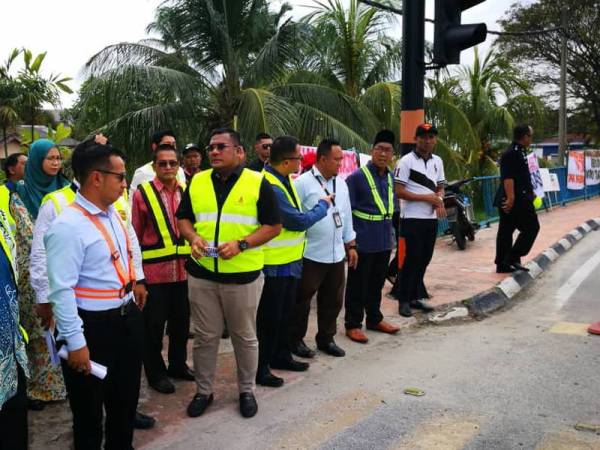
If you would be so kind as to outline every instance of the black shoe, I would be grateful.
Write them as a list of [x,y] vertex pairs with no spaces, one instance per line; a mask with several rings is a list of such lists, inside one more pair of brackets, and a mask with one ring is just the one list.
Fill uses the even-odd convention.
[[222,333],[222,334],[221,338],[224,339],[228,339],[230,336],[230,334],[227,328],[225,328]]
[[275,388],[283,386],[284,382],[284,379],[274,375],[270,372],[266,372],[266,373],[260,376],[257,375],[256,379],[256,383],[263,386],[271,387]]
[[167,372],[168,376],[172,378],[188,381],[195,381],[194,371],[187,367],[188,366],[184,366],[180,369],[172,369],[170,366]]
[[33,399],[28,399],[27,402],[27,409],[33,411],[40,411],[44,410],[45,407],[47,403],[41,400]]
[[511,262],[511,267],[515,269],[517,271],[522,271],[529,272],[529,269],[518,262],[513,262],[512,264]]
[[341,357],[345,356],[345,351],[338,346],[336,344],[334,341],[332,341],[328,343],[323,345],[318,345],[317,348],[321,351],[335,357]]
[[257,414],[258,406],[255,397],[253,393],[241,393],[239,396],[240,414],[245,418],[250,418]]
[[270,364],[270,367],[274,369],[291,371],[298,372],[306,371],[310,367],[309,363],[297,361],[292,359],[288,361],[276,361]]
[[498,264],[496,267],[496,273],[511,273],[515,271],[515,269],[509,265],[505,264]]
[[164,378],[148,383],[150,387],[160,393],[165,394],[171,394],[175,392],[175,387],[171,381],[167,378]]
[[297,356],[305,358],[312,358],[317,354],[312,350],[301,340],[301,341],[296,344],[291,346],[291,352]]
[[153,428],[156,422],[154,418],[136,411],[135,415],[134,424],[134,428],[137,429],[144,430]]
[[415,300],[410,302],[410,307],[414,309],[419,309],[425,312],[430,312],[434,311],[434,308],[427,303],[425,299],[421,299],[419,300]]
[[189,404],[187,409],[187,413],[189,417],[197,417],[203,414],[208,406],[212,403],[214,397],[212,393],[209,395],[201,394],[197,393]]
[[413,315],[411,308],[409,304],[405,302],[401,302],[399,308],[399,314],[404,317],[412,317]]

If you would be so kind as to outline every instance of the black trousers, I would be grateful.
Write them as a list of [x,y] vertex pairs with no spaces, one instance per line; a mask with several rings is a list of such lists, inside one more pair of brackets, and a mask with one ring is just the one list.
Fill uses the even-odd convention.
[[168,324],[169,339],[168,358],[170,369],[179,370],[186,366],[187,352],[187,345],[190,323],[190,309],[188,295],[187,281],[182,282],[153,284],[147,284],[148,298],[143,311],[145,327],[144,364],[146,376],[150,383],[167,377],[167,370],[162,355],[163,341],[165,324]]
[[74,445],[76,450],[101,450],[103,435],[103,409],[106,413],[106,420],[104,426],[105,450],[130,450],[132,446],[135,414],[139,395],[143,347],[144,325],[142,312],[131,302],[126,311],[126,315],[120,316],[103,317],[86,311],[78,310],[83,322],[84,333],[90,354],[90,359],[107,367],[107,377],[101,380],[91,375],[87,376],[70,368],[63,359],[62,364],[63,372],[73,418]]
[[285,362],[289,362],[292,358],[289,342],[290,338],[290,328],[289,324],[291,311],[296,299],[298,279],[293,277],[265,277],[264,285],[259,304],[257,315],[257,334],[259,345],[258,377],[264,374],[268,371],[269,364],[275,360]]
[[400,232],[401,237],[405,238],[406,252],[404,264],[399,276],[399,283],[397,293],[397,297],[400,302],[409,302],[427,297],[424,285],[424,275],[433,255],[437,234],[437,219],[420,219],[406,218],[401,219]]
[[18,382],[16,394],[2,405],[0,412],[0,450],[26,450],[28,447],[28,430],[27,407],[27,381],[23,371],[20,366],[17,366],[18,374]]
[[[499,224],[496,242],[496,253],[495,264],[510,264],[514,262],[520,262],[520,258],[528,254],[534,243],[540,228],[539,221],[532,202],[525,198],[516,199],[513,209],[507,214],[499,207]],[[519,230],[519,234],[513,246],[513,235],[515,230]]]
[[345,329],[361,328],[364,316],[366,312],[366,324],[369,326],[375,326],[383,320],[383,316],[380,310],[381,300],[381,291],[384,285],[389,264],[391,251],[385,251],[374,253],[359,253],[358,264],[356,269],[348,268],[348,275],[345,296]]
[[311,299],[317,292],[317,313],[318,331],[316,337],[317,345],[325,345],[332,341],[337,331],[337,326],[336,322],[343,303],[343,292],[345,280],[345,260],[335,263],[320,263],[304,258],[302,277],[298,285],[296,302],[293,309],[290,330],[290,342],[294,345],[305,337],[307,331]]

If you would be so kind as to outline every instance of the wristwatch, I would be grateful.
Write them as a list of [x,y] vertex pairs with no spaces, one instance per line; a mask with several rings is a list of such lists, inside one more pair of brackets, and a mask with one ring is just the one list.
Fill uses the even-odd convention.
[[249,247],[249,245],[247,241],[243,239],[239,240],[238,241],[238,246],[241,252],[248,249]]

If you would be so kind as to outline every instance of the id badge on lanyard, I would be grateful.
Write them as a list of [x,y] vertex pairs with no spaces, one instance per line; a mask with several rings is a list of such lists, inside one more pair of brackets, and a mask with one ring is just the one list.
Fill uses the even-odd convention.
[[[340,212],[337,209],[335,203],[335,199],[332,199],[332,203],[333,207],[332,211],[332,215],[336,229],[342,228],[343,225]],[[327,195],[331,195],[326,186],[325,180],[321,180],[321,178],[315,174],[312,169],[311,172],[315,178],[319,183]],[[335,196],[336,190],[336,179],[334,176],[333,181],[333,193]]]
[[333,211],[332,215],[335,225],[337,229],[342,228],[343,225],[340,213],[337,209],[334,211]]

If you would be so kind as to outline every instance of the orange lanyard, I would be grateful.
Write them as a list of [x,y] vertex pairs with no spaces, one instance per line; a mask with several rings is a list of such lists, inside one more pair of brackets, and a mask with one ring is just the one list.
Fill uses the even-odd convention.
[[98,217],[89,213],[88,211],[74,201],[70,206],[80,211],[83,215],[89,219],[102,235],[109,248],[112,262],[123,288],[124,292],[126,292],[127,286],[135,281],[135,276],[133,264],[133,259],[130,240],[127,232],[120,218],[118,218],[118,222],[125,236],[128,256],[128,274],[122,263],[121,256],[114,243],[110,235]]

